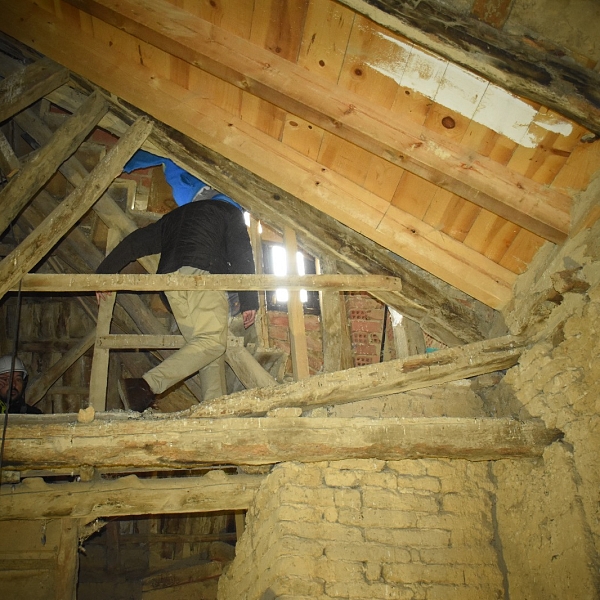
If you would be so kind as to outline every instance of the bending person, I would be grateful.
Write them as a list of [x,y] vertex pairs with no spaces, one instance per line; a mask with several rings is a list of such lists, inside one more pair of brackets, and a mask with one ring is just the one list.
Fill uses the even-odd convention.
[[[13,356],[6,355],[0,358],[0,413],[16,413],[43,414],[39,408],[27,404],[25,400],[25,392],[28,378],[28,374],[22,361],[16,356],[13,363]],[[9,395],[9,388],[12,390]]]
[[[166,214],[158,221],[129,234],[107,256],[97,268],[96,273],[117,273],[132,261],[144,256],[160,253],[158,274],[174,273],[202,275],[207,273],[218,274],[234,273],[253,274],[255,269],[251,246],[241,207],[225,195],[205,200],[200,193],[197,200],[179,207]],[[199,371],[204,401],[221,396],[226,392],[224,362],[228,330],[228,299],[225,291],[165,291],[170,306],[186,344],[161,363],[137,379],[124,379],[122,383],[127,402],[131,408],[142,411],[153,404],[156,395]],[[259,295],[254,291],[240,291],[239,296],[244,325],[247,328],[254,323]],[[99,302],[104,294],[97,292]]]

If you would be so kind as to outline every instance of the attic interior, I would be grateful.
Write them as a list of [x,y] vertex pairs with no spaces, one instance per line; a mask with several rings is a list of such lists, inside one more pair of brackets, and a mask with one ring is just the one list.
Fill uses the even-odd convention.
[[[0,0],[0,202],[3,206],[0,245],[0,355],[17,354],[27,369],[26,401],[43,413],[3,415],[0,509],[0,585],[13,598],[214,599],[400,598],[414,600],[600,598],[599,344],[600,324],[600,187],[599,6],[589,0],[478,0],[405,2],[397,0]],[[157,256],[142,258],[116,275],[94,274],[104,255],[129,233],[160,219],[179,205],[162,165],[128,171],[126,164],[140,150],[170,162],[244,207],[257,275],[156,275]],[[228,395],[205,401],[197,375],[173,387],[143,414],[129,409],[120,389],[121,377],[139,377],[183,345],[162,291],[197,288],[260,291],[256,324],[245,331],[233,297],[225,364]],[[277,274],[273,249],[286,250],[287,272]],[[98,290],[116,291],[105,304],[95,301]]]

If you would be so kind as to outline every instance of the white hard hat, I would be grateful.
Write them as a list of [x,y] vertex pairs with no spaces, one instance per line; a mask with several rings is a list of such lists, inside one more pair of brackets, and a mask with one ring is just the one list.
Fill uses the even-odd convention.
[[[12,361],[13,357],[10,355],[6,355],[0,358],[0,374],[8,373],[11,371]],[[17,357],[15,357],[14,364],[14,372],[22,372],[24,379],[28,377],[28,373],[22,361]]]

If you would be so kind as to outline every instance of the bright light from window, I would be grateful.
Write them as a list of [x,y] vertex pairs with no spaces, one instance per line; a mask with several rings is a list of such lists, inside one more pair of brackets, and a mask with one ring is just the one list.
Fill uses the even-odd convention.
[[[285,276],[287,273],[287,264],[286,251],[284,247],[274,245],[272,248],[273,274],[280,276]],[[299,275],[305,275],[305,271],[304,258],[301,252],[297,252],[296,256],[297,262],[297,270]],[[282,288],[276,290],[276,298],[277,302],[287,302],[289,297],[288,291]],[[300,299],[303,303],[307,301],[308,295],[306,290],[300,290]]]
[[250,227],[250,213],[246,211],[245,210],[243,214],[244,216],[244,220],[247,227]]

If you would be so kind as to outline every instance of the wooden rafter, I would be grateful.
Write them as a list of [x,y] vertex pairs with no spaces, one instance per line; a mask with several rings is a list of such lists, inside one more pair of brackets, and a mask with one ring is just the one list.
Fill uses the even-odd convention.
[[41,260],[64,234],[84,215],[120,172],[127,161],[139,147],[148,135],[152,126],[148,120],[142,118],[129,129],[117,144],[98,165],[81,186],[75,189],[43,223],[0,263],[0,298],[19,281],[25,273]]
[[[386,216],[389,204],[374,194],[342,177],[244,122],[235,119],[203,98],[202,94],[182,87],[137,61],[130,61],[115,49],[71,27],[58,16],[48,13],[27,0],[21,3],[7,5],[2,24],[15,37],[28,41],[34,38],[36,48],[152,115],[171,126],[301,199],[362,234],[496,309],[506,304],[511,296],[515,275],[486,257],[408,214],[393,207],[394,218]],[[61,35],[61,45],[56,44],[56,35]]]
[[460,65],[479,74],[511,92],[539,103],[558,112],[600,135],[600,73],[580,65],[565,53],[558,51],[550,52],[523,36],[489,26],[477,19],[463,16],[451,11],[440,2],[421,0],[417,3],[401,0],[340,0],[341,3],[364,15],[383,26]]
[[67,0],[72,4],[160,49],[311,122],[433,183],[552,241],[561,242],[566,239],[569,229],[570,198],[544,187],[503,167],[483,156],[477,156],[450,144],[423,127],[418,128],[404,122],[399,116],[313,75],[309,71],[162,0]]
[[4,121],[26,108],[44,96],[67,82],[69,78],[68,70],[47,58],[43,58],[14,73],[0,83],[0,122]]

